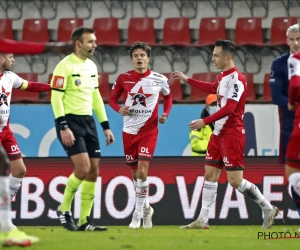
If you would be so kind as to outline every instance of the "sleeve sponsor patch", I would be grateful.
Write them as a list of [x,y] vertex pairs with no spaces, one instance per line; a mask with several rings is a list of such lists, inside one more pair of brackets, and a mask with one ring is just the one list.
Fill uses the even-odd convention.
[[56,88],[63,88],[64,82],[64,77],[60,76],[55,76],[53,82],[53,87]]

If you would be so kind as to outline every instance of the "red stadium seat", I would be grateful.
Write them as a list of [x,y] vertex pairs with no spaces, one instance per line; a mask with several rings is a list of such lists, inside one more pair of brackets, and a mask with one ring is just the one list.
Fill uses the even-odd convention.
[[226,18],[220,17],[214,17],[212,18],[202,18],[200,22],[199,33],[198,43],[199,45],[208,46],[214,46],[215,41],[219,39],[227,40],[227,37],[225,23]]
[[7,18],[5,19],[0,19],[0,37],[2,38],[14,40],[13,30],[12,23],[12,19]]
[[93,27],[97,36],[97,45],[108,46],[120,46],[120,37],[118,25],[118,19],[116,18],[95,18],[93,23]]
[[50,39],[48,29],[48,19],[42,18],[37,18],[35,19],[25,19],[23,23],[22,36],[22,40],[27,41],[38,42],[45,43],[50,41]]
[[286,45],[287,47],[287,37],[286,35],[287,29],[291,26],[295,24],[297,24],[297,17],[275,17],[272,19],[271,30],[271,34],[270,45]]
[[[24,90],[17,89],[13,89],[12,92],[12,97],[11,102],[14,103],[20,102],[33,103],[39,103],[40,101],[40,93],[38,92],[32,92]],[[38,80],[38,74],[36,73],[19,73],[16,75],[18,75],[23,79],[29,81],[33,81],[37,82]]]
[[248,72],[242,74],[245,76],[245,79],[247,83],[247,89],[246,102],[255,102],[256,100],[256,94],[254,82],[254,74],[252,73],[246,73]]
[[272,98],[271,93],[269,79],[270,81],[270,73],[266,73],[264,77],[263,88],[263,95],[262,100],[266,102],[272,102]]
[[101,72],[100,74],[99,72],[99,79],[98,77],[99,83],[99,90],[103,100],[106,104],[109,100],[110,92],[109,78],[109,74],[105,72]]
[[[210,93],[207,93],[191,85],[191,88],[190,97],[189,101],[194,102],[201,102],[205,101],[207,96]],[[194,73],[192,76],[192,78],[197,80],[214,83],[217,79],[218,73],[210,72],[207,72],[203,73]]]
[[[172,98],[173,98],[173,102],[182,102],[183,100],[183,94],[181,86],[180,80],[171,78],[171,73],[162,73],[162,75],[166,76],[168,79],[169,84],[171,92]],[[164,100],[163,99],[162,95],[160,98],[160,101]]]
[[73,30],[78,27],[83,26],[84,20],[83,22],[83,18],[61,18],[60,20],[59,18],[58,31],[57,38],[57,42],[66,42],[71,40],[71,35]]
[[131,45],[132,44],[137,41],[147,42],[149,44],[148,45],[152,46],[156,44],[156,39],[154,25],[154,18],[131,18],[129,22],[128,33],[128,37],[127,44]]
[[246,18],[238,18],[236,22],[235,33],[235,46],[249,45],[258,46],[262,45],[264,41],[263,37],[262,24],[262,18],[256,17],[250,17],[248,18],[244,17]]
[[163,39],[162,44],[166,45],[187,46],[191,44],[191,36],[189,26],[189,18],[165,18],[163,32]]

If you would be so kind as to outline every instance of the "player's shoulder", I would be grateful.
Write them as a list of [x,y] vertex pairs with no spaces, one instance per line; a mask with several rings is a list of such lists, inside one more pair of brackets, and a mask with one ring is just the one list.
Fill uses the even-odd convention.
[[274,59],[273,63],[272,64],[273,66],[277,66],[282,67],[282,65],[286,65],[288,58],[289,60],[290,54],[291,53],[286,53]]
[[4,76],[11,78],[20,78],[17,74],[11,71],[5,71],[4,74]]
[[300,60],[300,52],[294,54],[293,55],[292,53],[291,58],[297,59],[295,60]]
[[157,72],[151,71],[150,76],[154,78],[156,78],[156,80],[164,81],[168,81],[168,78],[162,74],[161,74]]
[[239,81],[243,83],[247,82],[246,81],[245,75],[236,68],[235,69],[231,75],[231,80],[234,81]]

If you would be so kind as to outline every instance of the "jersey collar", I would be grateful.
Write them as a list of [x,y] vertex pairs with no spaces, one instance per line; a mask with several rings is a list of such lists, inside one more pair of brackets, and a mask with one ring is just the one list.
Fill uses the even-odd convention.
[[234,67],[226,71],[223,71],[223,76],[225,76],[229,75],[234,72],[236,71],[236,67]]
[[151,72],[151,70],[147,69],[147,71],[145,73],[141,74],[137,72],[134,70],[133,71],[133,75],[138,78],[143,78],[149,76]]

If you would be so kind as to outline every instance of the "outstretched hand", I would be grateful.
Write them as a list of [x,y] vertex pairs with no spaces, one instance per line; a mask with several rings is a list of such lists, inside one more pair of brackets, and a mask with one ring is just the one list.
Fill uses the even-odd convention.
[[59,43],[54,42],[52,43],[46,43],[45,46],[45,52],[62,53],[69,54],[73,52],[74,51],[74,47],[72,43],[73,42],[57,42]]
[[171,73],[171,77],[174,79],[178,79],[182,81],[186,82],[188,81],[188,77],[181,72],[177,71]]
[[188,125],[191,130],[198,130],[204,127],[205,125],[204,121],[202,120],[204,119],[199,119],[191,121]]

